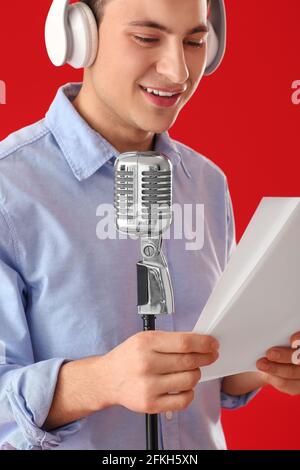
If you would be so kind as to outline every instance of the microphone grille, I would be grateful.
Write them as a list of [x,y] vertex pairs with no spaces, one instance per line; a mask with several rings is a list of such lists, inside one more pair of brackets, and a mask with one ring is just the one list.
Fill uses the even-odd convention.
[[142,219],[146,221],[147,220],[150,225],[157,220],[169,220],[171,216],[172,188],[172,172],[167,170],[153,169],[147,171],[142,171],[142,186],[141,197]]
[[135,205],[134,196],[134,170],[126,167],[126,165],[122,165],[120,169],[116,169],[115,176],[115,207],[117,219],[121,219],[125,220],[134,218],[134,203]]
[[139,235],[157,236],[167,230],[171,223],[172,217],[172,165],[170,161],[167,157],[156,152],[147,152],[141,153],[137,152],[135,153],[128,153],[120,155],[115,164],[115,196],[116,226],[119,231]]

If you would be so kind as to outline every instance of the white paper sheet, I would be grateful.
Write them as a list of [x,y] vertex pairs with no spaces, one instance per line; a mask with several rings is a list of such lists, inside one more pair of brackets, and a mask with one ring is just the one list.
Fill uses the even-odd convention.
[[248,371],[256,371],[256,360],[265,355],[266,350],[275,345],[289,346],[289,339],[292,334],[300,330],[300,198],[263,198],[220,279],[202,312],[194,329],[197,333],[213,335],[220,341],[220,357],[214,364],[202,368],[202,381],[204,381]]

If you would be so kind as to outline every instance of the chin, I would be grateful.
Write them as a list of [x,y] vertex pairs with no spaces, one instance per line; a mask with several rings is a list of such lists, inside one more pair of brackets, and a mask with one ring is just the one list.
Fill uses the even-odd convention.
[[172,121],[168,120],[167,122],[166,120],[160,124],[159,122],[159,118],[154,121],[157,121],[152,123],[148,122],[144,122],[146,123],[140,125],[140,128],[146,130],[144,131],[151,132],[156,134],[160,134],[164,132],[169,130],[172,126],[176,119],[172,119]]

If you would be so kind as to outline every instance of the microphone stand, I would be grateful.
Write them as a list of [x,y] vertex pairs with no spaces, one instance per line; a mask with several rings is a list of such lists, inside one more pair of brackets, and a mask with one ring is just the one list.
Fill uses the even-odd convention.
[[[155,330],[155,325],[156,315],[165,314],[169,314],[174,312],[174,302],[171,281],[166,260],[161,250],[162,244],[162,235],[153,238],[141,237],[141,251],[143,260],[137,263],[138,307],[138,313],[142,316],[143,322],[143,330],[148,331]],[[146,414],[146,438],[147,450],[158,450],[158,414]]]
[[[146,414],[146,450],[159,450],[158,437],[158,414]],[[143,323],[143,331],[155,330],[155,323],[156,317],[152,315],[142,315]]]

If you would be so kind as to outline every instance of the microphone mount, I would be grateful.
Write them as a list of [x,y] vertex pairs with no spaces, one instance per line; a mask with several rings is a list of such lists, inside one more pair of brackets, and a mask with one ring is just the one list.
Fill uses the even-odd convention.
[[162,244],[162,236],[160,235],[156,238],[141,238],[141,251],[143,260],[137,263],[138,297],[138,313],[141,315],[153,315],[170,314],[174,312],[174,305],[173,294],[170,276],[165,256],[161,250]]

